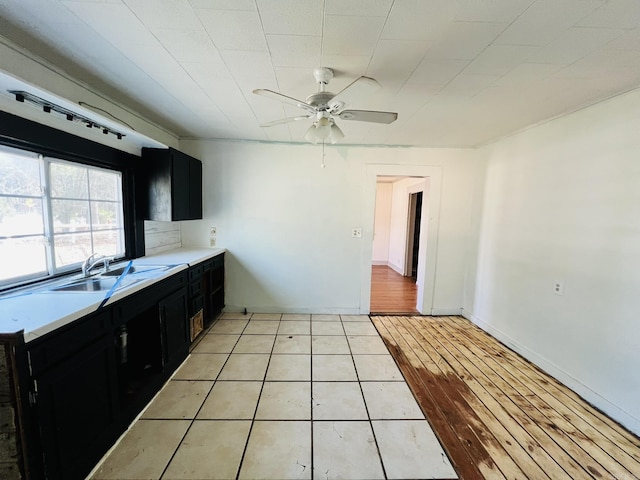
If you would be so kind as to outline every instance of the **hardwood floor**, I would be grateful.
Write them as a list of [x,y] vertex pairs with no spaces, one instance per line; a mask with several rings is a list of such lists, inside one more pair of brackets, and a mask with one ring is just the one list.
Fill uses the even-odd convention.
[[404,277],[392,269],[386,266],[374,265],[372,267],[370,311],[374,314],[416,314],[417,288],[415,282],[409,277]]
[[640,439],[585,402],[579,396],[497,341],[467,320],[460,317],[412,317],[372,316],[372,320],[394,357],[456,469],[461,479],[636,479],[640,479]]

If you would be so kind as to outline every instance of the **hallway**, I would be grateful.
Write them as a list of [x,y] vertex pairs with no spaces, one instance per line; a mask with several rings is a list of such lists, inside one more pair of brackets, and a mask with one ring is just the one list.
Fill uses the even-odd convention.
[[415,314],[419,312],[416,310],[417,296],[417,287],[415,281],[410,277],[404,277],[386,265],[372,265],[370,313],[375,314]]

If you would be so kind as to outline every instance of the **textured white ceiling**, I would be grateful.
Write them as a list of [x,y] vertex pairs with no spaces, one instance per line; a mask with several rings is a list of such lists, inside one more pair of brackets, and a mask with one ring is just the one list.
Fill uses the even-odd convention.
[[640,0],[88,0],[3,0],[0,4],[0,34],[158,124],[183,137],[250,139],[302,143],[308,120],[262,129],[259,123],[300,114],[297,108],[251,94],[254,88],[268,88],[302,100],[317,89],[312,73],[318,65],[335,69],[335,76],[327,89],[338,92],[361,74],[376,78],[383,88],[351,108],[399,112],[399,119],[389,126],[338,120],[346,138],[341,143],[463,147],[481,145],[529,126],[640,86]]

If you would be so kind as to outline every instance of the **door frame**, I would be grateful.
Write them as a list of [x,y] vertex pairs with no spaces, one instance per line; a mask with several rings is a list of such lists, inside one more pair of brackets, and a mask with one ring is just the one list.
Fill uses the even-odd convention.
[[367,165],[365,185],[365,193],[363,213],[363,234],[361,254],[361,287],[360,314],[370,314],[371,284],[371,261],[373,253],[373,241],[374,219],[376,187],[377,176],[393,176],[428,177],[430,184],[427,198],[423,197],[422,209],[421,213],[419,254],[417,280],[417,301],[416,308],[420,314],[431,315],[433,308],[433,300],[436,278],[438,235],[441,195],[442,168],[438,166],[398,165],[375,164]]

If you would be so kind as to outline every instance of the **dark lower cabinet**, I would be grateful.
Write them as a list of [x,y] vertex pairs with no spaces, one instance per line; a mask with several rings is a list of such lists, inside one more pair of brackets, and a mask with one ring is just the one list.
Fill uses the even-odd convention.
[[224,258],[224,254],[221,254],[204,263],[203,268],[204,315],[205,325],[209,326],[224,307],[224,281],[225,275]]
[[84,478],[111,445],[118,432],[117,424],[118,402],[115,353],[111,335],[102,337],[35,378],[36,398],[35,408],[37,416],[43,457],[47,479],[67,479]]
[[24,471],[31,472],[31,477],[53,480],[69,480],[84,479],[95,465],[188,355],[190,344],[190,317],[193,310],[203,310],[209,321],[224,307],[224,256],[220,255],[189,269],[178,273],[97,311],[18,348],[12,348],[18,372],[14,397],[19,398],[19,423],[25,431]]
[[187,315],[187,297],[185,289],[177,291],[160,301],[158,305],[163,334],[162,337],[165,362],[165,370],[174,371],[187,356],[190,342],[189,333],[189,325]]

